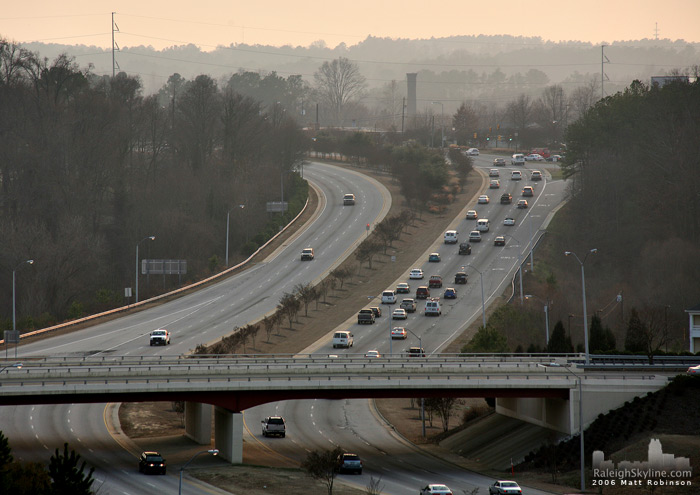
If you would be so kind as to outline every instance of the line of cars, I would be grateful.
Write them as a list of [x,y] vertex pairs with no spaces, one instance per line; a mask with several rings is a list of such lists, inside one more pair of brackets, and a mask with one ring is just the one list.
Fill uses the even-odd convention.
[[[517,483],[517,482],[509,480],[499,480],[489,486],[489,495],[522,495],[522,490]],[[452,495],[455,493],[444,484],[439,484],[435,483],[433,484],[429,484],[420,490],[419,495]]]

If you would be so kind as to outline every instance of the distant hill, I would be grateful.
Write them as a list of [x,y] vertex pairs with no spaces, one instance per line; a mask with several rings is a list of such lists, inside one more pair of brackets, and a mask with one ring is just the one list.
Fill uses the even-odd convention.
[[[250,45],[240,44],[219,47],[207,53],[194,45],[180,45],[159,51],[147,46],[123,46],[115,56],[120,69],[130,75],[138,75],[142,79],[146,94],[156,92],[174,72],[189,80],[203,73],[218,78],[240,71],[276,71],[283,77],[300,73],[306,81],[312,82],[313,74],[322,63],[342,56],[357,62],[371,87],[381,87],[393,80],[404,82],[406,72],[419,72],[419,97],[427,101],[434,100],[479,98],[487,95],[492,99],[495,88],[497,95],[517,94],[525,88],[538,93],[545,84],[582,84],[594,79],[599,81],[602,56],[600,46],[581,42],[546,42],[537,37],[489,36],[478,35],[425,39],[395,39],[370,37],[352,46],[343,44],[331,49],[319,42],[307,47]],[[684,69],[697,64],[700,44],[681,41],[643,39],[611,42],[605,49],[605,55],[609,61],[605,66],[607,94],[611,94],[627,86],[634,79],[648,80],[652,75],[664,75],[675,69]],[[96,74],[112,74],[112,51],[92,46],[30,43],[22,46],[51,59],[64,52],[74,57],[81,66],[93,65]],[[539,83],[521,80],[531,70],[541,72],[547,79]],[[501,73],[503,81],[488,76]]]

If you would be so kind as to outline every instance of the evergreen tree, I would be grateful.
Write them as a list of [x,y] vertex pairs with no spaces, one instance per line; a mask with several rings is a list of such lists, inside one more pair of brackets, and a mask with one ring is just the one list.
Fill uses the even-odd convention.
[[73,450],[68,451],[68,443],[64,443],[64,450],[62,455],[57,448],[50,459],[49,466],[49,474],[53,481],[51,491],[52,495],[90,495],[94,492],[90,489],[94,481],[93,477],[94,467],[90,468],[87,474],[85,473],[86,463],[84,460],[79,467],[81,456]]
[[637,311],[636,308],[632,308],[627,328],[625,342],[625,350],[638,354],[646,354],[647,350],[646,339],[646,330],[645,325],[641,320]]
[[495,329],[487,325],[487,327],[480,327],[469,343],[462,347],[461,352],[478,352],[497,353],[508,352],[507,338]]
[[547,348],[547,352],[552,353],[573,353],[574,349],[571,340],[570,336],[567,336],[561,319],[556,324],[549,340]]

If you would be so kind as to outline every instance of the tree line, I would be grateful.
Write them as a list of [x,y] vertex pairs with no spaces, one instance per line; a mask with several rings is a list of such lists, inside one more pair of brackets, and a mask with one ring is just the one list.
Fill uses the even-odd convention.
[[[296,172],[310,140],[280,105],[267,105],[235,92],[236,79],[221,89],[213,78],[203,75],[188,81],[174,74],[161,95],[143,96],[140,79],[120,73],[115,77],[99,77],[64,55],[51,61],[0,39],[0,209],[1,325],[10,329],[14,278],[18,329],[29,329],[125,304],[125,288],[135,286],[134,252],[138,243],[147,236],[155,236],[155,241],[140,244],[140,258],[187,260],[187,274],[180,276],[143,276],[140,285],[141,299],[222,270],[226,247],[227,218],[230,225],[231,252],[240,260],[240,253],[250,253],[301,209],[306,199],[306,184]],[[266,214],[266,202],[282,200],[282,188],[290,209],[284,214]],[[297,80],[282,81],[292,93]]]

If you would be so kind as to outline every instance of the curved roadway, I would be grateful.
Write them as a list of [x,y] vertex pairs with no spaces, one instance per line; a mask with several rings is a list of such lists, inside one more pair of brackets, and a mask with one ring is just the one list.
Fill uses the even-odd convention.
[[[55,337],[20,348],[20,356],[43,354],[181,354],[212,340],[273,310],[282,295],[298,284],[311,282],[339,263],[364,236],[366,223],[373,223],[388,211],[388,192],[359,174],[330,166],[315,164],[305,167],[305,176],[320,188],[327,199],[317,220],[259,265],[222,282],[176,301],[63,337]],[[458,299],[444,301],[441,317],[425,317],[418,311],[405,322],[392,322],[412,330],[408,340],[390,342],[388,307],[376,325],[358,327],[352,318],[344,325],[355,333],[355,347],[347,352],[365,352],[370,349],[396,353],[418,344],[415,333],[428,353],[440,350],[481,314],[480,271],[483,275],[485,303],[502,293],[549,211],[562,201],[564,189],[562,182],[510,181],[510,167],[501,167],[501,189],[485,191],[492,197],[489,205],[466,205],[491,220],[491,229],[480,244],[474,244],[471,256],[458,256],[456,245],[444,245],[439,238],[415,267],[422,267],[427,277],[439,273],[449,287],[455,272],[464,266],[470,275],[467,286],[457,286]],[[431,482],[445,482],[454,490],[489,484],[489,479],[425,455],[394,435],[377,416],[366,400],[323,401],[315,400],[267,404],[244,412],[252,427],[246,440],[261,442],[285,457],[302,460],[308,450],[339,445],[357,452],[365,459],[366,472],[360,477],[345,477],[364,489],[370,476],[381,477],[387,493],[405,493]],[[16,458],[44,462],[50,454],[45,453],[68,440],[97,469],[98,477],[113,493],[141,493],[141,478],[135,476],[133,453],[122,450],[108,433],[102,416],[105,405],[7,407],[0,409],[0,427],[10,439]],[[258,430],[259,417],[275,413],[286,416],[289,425],[288,441],[260,437]],[[149,348],[147,333],[162,326],[173,331],[173,342],[169,348]],[[523,185],[535,185],[535,195],[528,210],[514,209]],[[451,224],[463,240],[476,223],[461,217]],[[170,491],[177,480],[172,476],[144,478],[148,483]],[[330,334],[305,352],[343,353],[331,348]],[[316,249],[316,261],[300,263],[298,253],[308,245]],[[352,192],[358,197],[356,207],[341,207],[343,193]],[[514,203],[508,206],[498,204],[501,192],[512,192]],[[493,246],[493,236],[504,233],[508,235],[505,248]],[[477,157],[477,168],[492,169],[489,157]],[[427,264],[428,252],[441,252],[442,262]],[[502,226],[504,216],[516,218],[516,227]],[[418,284],[404,273],[397,281],[409,281],[413,292]]]

